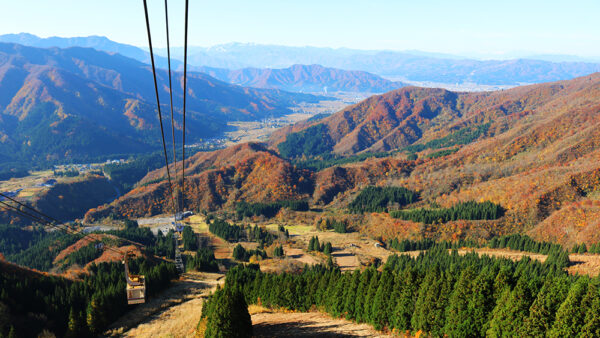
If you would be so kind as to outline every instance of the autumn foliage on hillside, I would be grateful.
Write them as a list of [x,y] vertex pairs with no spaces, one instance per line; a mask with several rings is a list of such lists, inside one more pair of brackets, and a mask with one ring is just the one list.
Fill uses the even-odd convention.
[[[239,145],[239,151],[247,154],[236,161],[236,157],[227,157],[227,162],[218,157],[213,158],[209,167],[221,165],[217,168],[204,170],[194,176],[194,163],[186,172],[187,178],[185,184],[186,198],[185,202],[186,208],[194,210],[215,210],[222,207],[235,207],[235,203],[241,201],[253,201],[270,202],[306,199],[311,196],[313,189],[313,173],[306,170],[298,169],[276,155],[257,145]],[[166,179],[159,182],[140,186],[109,205],[90,210],[86,215],[86,221],[93,221],[113,214],[131,218],[154,215],[160,213],[173,211],[173,204],[170,199],[168,185]],[[149,178],[161,173],[157,171],[149,174]]]
[[[303,122],[274,133],[268,147],[256,143],[240,145],[215,152],[196,154],[186,166],[187,206],[200,210],[233,209],[236,202],[263,203],[287,200],[309,200],[312,206],[338,213],[348,213],[347,207],[363,189],[369,186],[403,187],[419,193],[419,199],[411,208],[450,208],[457,204],[471,201],[479,203],[490,202],[503,208],[503,216],[493,220],[454,220],[434,225],[394,219],[384,212],[364,214],[353,220],[352,227],[376,237],[406,236],[412,238],[430,237],[438,239],[485,238],[518,232],[527,232],[537,239],[550,240],[569,245],[599,242],[598,206],[600,195],[600,73],[573,80],[515,88],[509,90],[479,93],[455,93],[443,90],[410,87],[370,98],[319,121]],[[285,141],[288,133],[296,133],[321,123],[333,143],[333,153],[340,155],[371,151],[392,150],[387,157],[367,159],[361,162],[336,165],[318,171],[300,170],[275,150]],[[165,169],[149,173],[136,189],[110,205],[88,212],[88,221],[113,214],[128,217],[147,216],[170,210],[165,179]],[[301,137],[310,137],[310,132],[291,139],[302,146]],[[428,156],[435,151],[445,151],[442,156]],[[311,211],[305,217],[320,217]]]

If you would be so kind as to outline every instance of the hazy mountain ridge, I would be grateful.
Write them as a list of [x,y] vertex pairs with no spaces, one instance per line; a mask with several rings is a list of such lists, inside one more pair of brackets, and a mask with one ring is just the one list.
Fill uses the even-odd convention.
[[[344,48],[298,47],[244,43],[229,43],[208,47],[189,46],[188,61],[190,66],[232,69],[255,68],[287,68],[297,64],[308,65],[316,64],[326,67],[348,70],[364,71],[392,78],[401,78],[409,81],[443,83],[474,83],[482,85],[514,85],[562,80],[566,80],[600,71],[600,63],[585,59],[569,56],[564,57],[540,55],[537,60],[534,54],[530,57],[498,60],[481,60],[445,54],[414,51],[360,50]],[[24,43],[39,47],[58,46],[85,46],[120,54],[148,63],[148,54],[141,48],[113,42],[103,37],[55,38],[43,39],[23,33],[0,36],[0,41]],[[175,46],[172,51],[174,69],[180,69],[183,57],[183,49]],[[157,64],[161,67],[166,67],[165,58],[157,58]],[[166,53],[165,49],[157,48],[156,53],[164,57]]]
[[[103,36],[71,37],[70,38],[56,37],[41,38],[35,35],[26,33],[19,33],[17,34],[10,34],[0,35],[0,42],[11,43],[40,48],[48,48],[55,47],[60,48],[79,47],[90,48],[111,53],[117,53],[130,58],[149,64],[150,62],[150,54],[145,50],[138,47],[113,41]],[[167,68],[167,59],[156,54],[155,59],[157,67],[163,68]],[[176,60],[172,60],[172,66],[174,70],[182,66],[182,62]]]
[[208,74],[223,81],[243,86],[262,88],[274,88],[297,92],[339,92],[382,93],[405,86],[406,84],[385,79],[376,75],[361,71],[350,71],[314,65],[294,65],[290,67],[281,69],[247,68],[233,70],[205,67],[198,67],[197,70]]
[[[525,83],[537,83],[569,79],[600,71],[600,63],[578,62],[555,62],[527,59],[495,60],[479,60],[412,51],[403,52],[395,51],[374,51],[309,47],[293,47],[270,45],[231,43],[205,48],[197,48],[198,52],[190,54],[190,64],[233,69],[249,67],[260,68],[285,68],[295,64],[314,64],[341,69],[366,71],[378,75],[416,81],[426,81],[442,83],[474,83],[488,85],[515,85]],[[214,59],[219,60],[215,64]]]

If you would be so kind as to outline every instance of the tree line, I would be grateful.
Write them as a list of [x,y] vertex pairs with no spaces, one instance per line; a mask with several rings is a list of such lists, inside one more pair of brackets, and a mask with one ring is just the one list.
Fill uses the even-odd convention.
[[234,248],[232,255],[234,259],[243,262],[248,262],[252,256],[255,256],[260,259],[263,259],[267,257],[267,252],[260,247],[250,250],[245,249],[241,244],[237,244]]
[[7,256],[23,251],[42,239],[47,234],[42,227],[35,227],[30,230],[25,230],[18,226],[0,224],[0,252]]
[[348,206],[349,211],[353,213],[376,212],[387,212],[389,206],[395,204],[399,207],[402,207],[415,202],[419,199],[418,193],[415,192],[403,187],[379,187],[369,186],[360,191],[360,192],[357,196]]
[[488,242],[487,246],[491,248],[508,248],[513,250],[524,251],[543,254],[549,254],[553,252],[563,251],[564,249],[560,244],[548,242],[539,242],[526,235],[516,234],[512,234],[499,237],[494,237]]
[[192,270],[210,272],[218,272],[219,270],[218,262],[216,259],[212,250],[208,248],[199,248],[194,256],[190,256],[186,255],[183,257],[185,258],[186,270]]
[[318,124],[296,133],[287,134],[286,140],[278,145],[278,149],[281,156],[288,159],[302,157],[303,155],[308,157],[321,155],[331,152],[333,149],[334,143],[329,134],[327,126],[323,124]]
[[[269,246],[275,241],[276,237],[274,234],[257,225],[249,226],[245,228],[239,225],[231,224],[224,220],[214,217],[206,221],[209,222],[209,231],[217,236],[222,238],[230,242],[237,242],[244,239],[250,241],[259,243],[259,247]],[[289,237],[289,233],[282,226],[278,229],[284,236]]]
[[580,243],[582,244],[578,244],[574,245],[571,249],[571,252],[576,253],[582,254],[585,253],[589,253],[600,254],[600,243],[596,243],[592,244],[588,247],[585,243]]
[[450,252],[444,247],[435,246],[416,257],[391,255],[380,271],[371,266],[365,270],[343,273],[336,267],[307,266],[299,273],[270,274],[261,272],[258,266],[238,266],[228,272],[224,289],[243,294],[246,303],[304,311],[317,307],[336,317],[342,317],[360,323],[369,323],[377,329],[413,334],[420,331],[433,336],[469,337],[500,336],[545,336],[558,337],[571,336],[594,337],[600,334],[600,306],[599,279],[585,276],[570,276],[563,270],[568,262],[559,258],[567,252],[552,253],[544,263],[526,258],[516,262],[508,259],[491,257],[474,253],[459,255],[457,251]]
[[243,234],[242,227],[234,224],[231,224],[219,218],[215,218],[211,220],[207,220],[209,223],[209,231],[217,236],[222,238],[227,241],[232,242],[237,242],[242,238]]
[[427,209],[423,208],[410,210],[398,210],[390,212],[390,216],[394,218],[398,218],[415,222],[429,224],[442,223],[459,220],[493,220],[502,217],[506,210],[501,206],[490,201],[482,202],[468,201],[456,204],[449,208],[431,209]]
[[442,138],[432,140],[424,144],[417,144],[406,147],[402,150],[412,153],[420,152],[426,149],[438,149],[467,144],[473,142],[488,131],[491,123],[486,123],[476,126],[474,126],[461,129]]
[[350,229],[348,227],[347,221],[334,219],[335,218],[323,218],[318,220],[317,225],[317,229],[324,230],[332,229],[336,232],[339,233],[345,233],[349,232]]
[[9,165],[7,166],[9,167],[4,167],[0,166],[0,181],[10,180],[12,178],[20,178],[28,176],[30,174],[28,170],[24,168],[16,167]]
[[154,153],[139,155],[134,157],[130,157],[126,163],[113,163],[104,165],[102,170],[119,189],[122,195],[124,194],[132,189],[136,183],[140,181],[149,171],[160,168],[164,165],[164,158],[161,152],[152,152]]
[[[13,237],[8,237],[2,238],[9,243],[14,239],[18,245],[12,247],[13,252],[5,256],[7,260],[16,264],[43,271],[49,271],[53,266],[53,262],[60,252],[81,238],[81,234],[77,236],[66,234],[60,231],[54,231],[47,234],[44,230],[32,232],[31,237],[25,234],[28,230],[21,230],[3,234]],[[26,246],[23,241],[19,243],[19,239],[22,240],[29,237],[30,241]],[[7,248],[9,245],[5,245]]]
[[563,247],[559,244],[548,242],[543,242],[537,241],[526,235],[516,234],[512,234],[493,238],[487,242],[483,241],[466,240],[462,239],[453,242],[443,241],[436,241],[427,238],[419,240],[411,240],[407,239],[399,240],[396,238],[389,240],[386,244],[388,248],[401,252],[423,250],[427,250],[434,246],[441,247],[448,249],[457,249],[465,247],[476,248],[488,247],[491,248],[508,248],[513,250],[544,254],[545,255],[558,252],[566,252]]

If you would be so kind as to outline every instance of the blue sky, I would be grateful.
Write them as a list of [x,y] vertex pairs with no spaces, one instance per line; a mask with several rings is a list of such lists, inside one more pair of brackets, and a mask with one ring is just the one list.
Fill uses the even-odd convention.
[[[518,0],[491,1],[483,0],[416,0],[218,0],[190,0],[190,45],[206,46],[230,42],[248,42],[296,46],[345,47],[361,49],[421,50],[475,56],[486,56],[519,54],[564,54],[600,57],[600,0]],[[75,36],[102,35],[119,42],[142,46],[147,43],[145,31],[142,0],[16,0],[3,2],[1,6],[0,34],[26,32],[42,36]],[[164,2],[160,0],[149,0],[153,30],[157,46],[164,45]],[[172,28],[172,45],[182,45],[183,0],[170,0],[170,9]]]

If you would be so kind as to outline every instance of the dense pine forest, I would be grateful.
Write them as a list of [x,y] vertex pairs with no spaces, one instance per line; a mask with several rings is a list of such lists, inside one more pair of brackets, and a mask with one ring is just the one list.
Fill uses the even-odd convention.
[[480,203],[471,201],[456,204],[449,208],[429,209],[397,210],[390,213],[391,217],[429,224],[438,223],[443,223],[458,220],[492,220],[500,218],[504,215],[505,209],[501,206],[488,201]]
[[289,134],[284,142],[280,143],[278,146],[279,153],[286,158],[296,158],[304,156],[316,156],[328,153],[333,150],[334,143],[329,135],[327,126],[323,124],[317,124],[297,133]]
[[[6,336],[11,330],[19,337],[35,337],[43,330],[47,330],[59,336],[79,337],[94,336],[102,332],[106,326],[124,314],[128,309],[125,292],[125,280],[123,276],[123,265],[119,263],[104,263],[90,266],[90,275],[85,275],[82,281],[73,281],[57,277],[40,275],[22,270],[18,270],[6,263],[2,263],[2,273],[0,273],[0,308],[2,312],[2,326],[0,332]],[[168,286],[177,273],[174,265],[169,263],[157,263],[144,259],[131,260],[131,271],[146,275],[147,293],[150,297]]]
[[464,128],[454,132],[444,137],[427,142],[423,144],[417,144],[406,147],[402,150],[412,153],[419,152],[428,149],[438,149],[471,143],[487,133],[490,127],[490,123],[486,123],[478,126]]
[[[552,250],[545,264],[525,258],[517,262],[507,259],[493,258],[472,253],[460,256],[456,251],[449,252],[445,245],[434,245],[416,258],[392,255],[381,269],[370,267],[365,270],[343,273],[337,268],[321,266],[306,267],[299,273],[266,274],[261,272],[256,265],[234,267],[227,275],[224,291],[219,291],[209,304],[233,302],[222,298],[243,295],[246,303],[304,311],[315,307],[335,317],[341,317],[361,323],[368,323],[380,330],[413,333],[421,332],[434,336],[468,337],[533,336],[563,337],[568,336],[595,337],[600,334],[600,306],[599,279],[582,276],[570,276],[563,270],[568,264],[568,254],[562,250]],[[231,327],[244,324],[224,315],[211,305],[203,315],[209,323]],[[236,313],[236,318],[245,317],[240,301],[230,307],[229,313]]]
[[[232,242],[237,242],[241,240],[245,240],[254,242],[258,242],[260,247],[271,245],[276,238],[274,234],[256,225],[243,228],[241,225],[231,224],[224,220],[215,217],[207,221],[209,224],[209,231],[215,235],[222,238],[227,241]],[[285,237],[289,236],[282,226],[279,230]]]
[[403,187],[376,187],[370,186],[360,191],[360,192],[356,198],[348,205],[348,209],[353,213],[376,212],[387,212],[390,205],[395,205],[398,207],[402,207],[417,201],[419,197],[417,193]]

